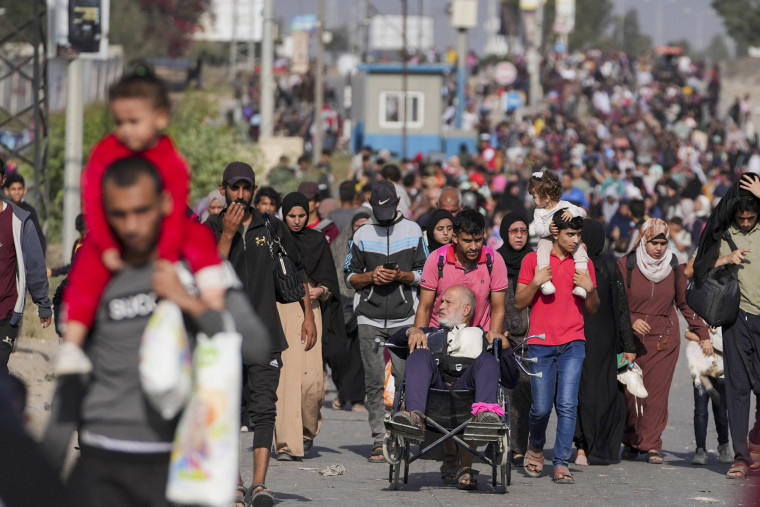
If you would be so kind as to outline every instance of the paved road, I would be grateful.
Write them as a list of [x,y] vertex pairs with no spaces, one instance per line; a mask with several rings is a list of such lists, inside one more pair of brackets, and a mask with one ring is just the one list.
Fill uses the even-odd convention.
[[[440,483],[438,462],[423,460],[411,464],[409,482],[398,491],[390,491],[387,479],[389,466],[369,463],[365,459],[370,450],[370,434],[365,415],[327,408],[336,393],[329,390],[323,414],[324,423],[311,454],[301,462],[281,462],[271,460],[267,484],[275,493],[280,505],[293,505],[306,502],[316,505],[376,505],[380,504],[429,505],[493,505],[506,502],[518,505],[554,503],[558,500],[575,504],[600,505],[641,505],[672,506],[705,504],[728,505],[750,505],[744,498],[753,493],[760,500],[760,482],[727,480],[724,476],[729,466],[717,463],[717,435],[711,418],[708,434],[709,466],[695,467],[689,464],[695,448],[692,422],[693,399],[689,374],[683,346],[671,392],[669,424],[664,434],[664,465],[649,465],[643,460],[585,467],[570,466],[577,482],[573,485],[555,485],[547,474],[537,479],[529,478],[521,470],[513,471],[512,484],[506,497],[494,492],[490,485],[489,468],[483,464],[474,466],[481,471],[479,491],[467,492]],[[318,472],[331,464],[342,464],[346,469],[345,475],[329,477],[320,476]],[[245,453],[243,472],[245,482],[250,482],[252,466],[249,453]],[[553,417],[549,424],[547,450],[553,446],[552,432],[556,421]],[[242,434],[241,448],[247,449],[251,444],[252,435]],[[552,470],[549,461],[544,470]]]

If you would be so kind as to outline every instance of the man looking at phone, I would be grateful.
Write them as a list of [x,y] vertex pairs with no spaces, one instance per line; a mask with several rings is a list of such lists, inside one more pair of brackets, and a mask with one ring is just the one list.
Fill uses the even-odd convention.
[[[370,202],[374,216],[355,232],[345,266],[345,280],[349,288],[355,289],[354,306],[358,324],[358,334],[365,374],[365,385],[373,447],[368,461],[379,463],[385,462],[382,452],[382,441],[385,435],[384,420],[384,368],[383,349],[373,350],[376,337],[386,340],[399,329],[413,325],[418,303],[416,290],[428,252],[423,239],[420,227],[396,210],[399,200],[394,185],[389,181],[379,181],[373,185]],[[400,381],[404,374],[404,365],[401,359],[392,354],[394,377]]]

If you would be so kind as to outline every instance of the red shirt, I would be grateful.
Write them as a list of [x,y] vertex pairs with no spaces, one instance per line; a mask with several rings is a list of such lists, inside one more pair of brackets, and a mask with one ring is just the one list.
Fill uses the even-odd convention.
[[[504,291],[507,287],[508,283],[506,266],[501,255],[495,253],[491,248],[484,246],[474,268],[467,271],[456,259],[454,243],[444,246],[431,253],[425,264],[421,278],[420,286],[435,292],[436,296],[429,325],[431,327],[439,327],[438,318],[438,313],[443,292],[454,285],[463,285],[473,290],[477,301],[471,326],[479,326],[486,331],[490,331],[490,319],[491,315],[490,298],[491,292]],[[438,265],[438,258],[442,255],[446,257],[443,269],[443,276],[439,278]],[[490,275],[488,270],[486,254],[490,254],[492,261],[492,269]]]
[[[550,265],[552,272],[552,282],[556,289],[555,293],[551,295],[543,295],[539,289],[533,299],[530,322],[529,334],[545,334],[545,340],[532,339],[527,342],[531,345],[561,345],[578,340],[585,340],[583,310],[583,304],[584,300],[572,294],[574,287],[573,278],[575,271],[574,257],[570,254],[561,260],[553,252],[550,257]],[[528,285],[533,279],[537,264],[536,257],[536,252],[531,252],[523,259],[517,283]],[[596,287],[595,272],[591,260],[589,260],[588,269],[592,281]]]
[[[16,282],[17,259],[12,227],[13,211],[11,204],[0,201],[0,319],[4,319],[13,314],[14,308],[18,298]],[[1,208],[5,206],[4,210]]]

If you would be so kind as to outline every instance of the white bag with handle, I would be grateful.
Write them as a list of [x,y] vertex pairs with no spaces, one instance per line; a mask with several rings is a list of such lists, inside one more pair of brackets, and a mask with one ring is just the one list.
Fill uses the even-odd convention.
[[152,406],[167,420],[174,418],[186,404],[192,389],[192,361],[182,312],[176,304],[167,300],[161,300],[149,320],[143,335],[139,353],[139,375],[142,388]]
[[193,393],[177,428],[172,450],[167,489],[167,499],[178,504],[207,505],[229,505],[234,498],[237,481],[239,461],[239,409],[242,379],[241,335],[234,330],[234,324],[229,314],[225,314],[226,330],[210,338],[199,333],[193,359],[195,378]]

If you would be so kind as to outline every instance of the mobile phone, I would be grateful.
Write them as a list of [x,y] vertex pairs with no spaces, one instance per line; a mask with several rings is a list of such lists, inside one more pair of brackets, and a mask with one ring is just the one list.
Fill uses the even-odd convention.
[[398,264],[393,262],[388,262],[383,265],[383,268],[386,269],[390,270],[394,270],[398,269]]

